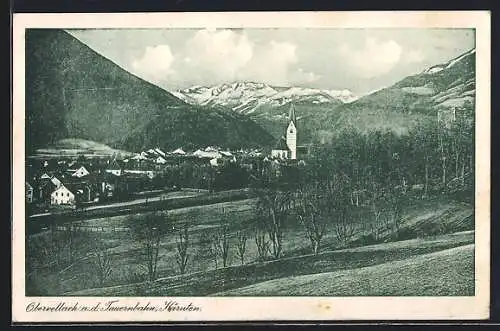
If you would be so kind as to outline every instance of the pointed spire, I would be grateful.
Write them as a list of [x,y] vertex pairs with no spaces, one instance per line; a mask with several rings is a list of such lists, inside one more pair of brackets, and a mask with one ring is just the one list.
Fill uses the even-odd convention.
[[296,126],[296,123],[295,108],[293,104],[292,103],[289,111],[289,118]]

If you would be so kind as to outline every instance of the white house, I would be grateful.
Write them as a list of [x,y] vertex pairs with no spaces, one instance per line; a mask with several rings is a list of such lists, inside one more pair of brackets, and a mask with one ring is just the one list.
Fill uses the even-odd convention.
[[274,148],[271,151],[271,155],[273,158],[288,159],[290,155],[290,151],[288,147],[286,142],[285,137],[281,137],[278,141]]
[[122,168],[115,159],[106,169],[105,171],[114,175],[119,176],[123,173]]
[[51,179],[51,176],[49,174],[45,173],[43,173],[40,177],[40,179]]
[[34,191],[32,186],[27,182],[25,184],[25,190],[26,200],[28,203],[32,203],[33,201],[33,193]]
[[209,161],[212,166],[218,166],[218,158],[212,158],[214,159],[210,159],[210,161]]
[[90,174],[90,172],[83,166],[81,166],[72,173],[72,176],[75,177],[80,178]]
[[171,153],[173,154],[182,155],[186,155],[186,152],[182,149],[180,148],[178,148]]
[[75,194],[69,190],[66,186],[62,185],[51,193],[51,204],[54,205],[73,205],[75,202]]
[[155,161],[156,164],[164,164],[168,162],[162,157],[162,156],[158,156]]
[[201,158],[209,158],[211,159],[216,158],[220,158],[221,156],[221,154],[219,152],[215,151],[203,151],[199,149],[197,151],[193,152],[193,155],[198,157]]

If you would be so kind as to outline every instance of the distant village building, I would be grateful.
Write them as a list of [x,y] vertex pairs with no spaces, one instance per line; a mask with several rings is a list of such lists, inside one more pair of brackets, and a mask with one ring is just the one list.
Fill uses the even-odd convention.
[[71,176],[79,178],[83,177],[90,174],[90,173],[84,166],[80,166],[80,167],[73,169],[68,169],[67,172],[71,174]]
[[172,154],[179,155],[186,155],[186,153],[182,148],[178,148],[172,152]]
[[75,205],[77,201],[80,202],[89,202],[93,200],[93,191],[91,187],[88,183],[84,182],[78,182],[76,183],[70,183],[64,184],[52,192],[50,202],[53,205]]
[[274,148],[271,152],[271,156],[275,158],[286,159],[290,158],[289,157],[290,151],[286,142],[286,141],[285,137],[281,137],[278,141]]
[[34,191],[32,186],[27,182],[25,184],[25,190],[26,202],[31,203],[33,202],[33,197]]
[[155,159],[155,163],[158,164],[165,164],[167,163],[166,159],[161,156],[159,156]]
[[68,189],[65,185],[62,185],[54,191],[52,192],[51,197],[51,204],[54,205],[71,205],[75,204],[75,194]]
[[36,195],[38,200],[42,202],[48,202],[50,198],[52,192],[60,186],[55,185],[50,179],[42,179],[38,185],[38,189]]
[[107,168],[106,166],[105,172],[118,176],[122,175],[123,169],[122,171],[122,166],[119,164],[117,160],[114,160]]
[[56,176],[52,176],[50,179],[51,182],[57,187],[61,186],[62,184],[61,180],[59,180]]
[[271,152],[271,156],[277,158],[286,159],[290,159],[294,160],[297,159],[297,122],[293,103],[290,108],[289,115],[289,123],[284,136],[281,136],[274,148]]

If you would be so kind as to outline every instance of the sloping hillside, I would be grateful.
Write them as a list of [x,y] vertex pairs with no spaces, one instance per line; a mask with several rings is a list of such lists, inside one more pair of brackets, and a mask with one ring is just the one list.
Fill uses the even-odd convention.
[[474,245],[470,244],[445,250],[413,257],[404,260],[391,262],[369,267],[308,275],[289,277],[263,282],[234,290],[220,293],[219,295],[240,296],[274,296],[278,295],[283,296],[291,295],[298,296],[457,296],[474,296]]
[[341,105],[354,101],[358,98],[349,90],[331,90],[297,87],[277,87],[262,83],[248,82],[235,82],[208,87],[202,86],[195,86],[172,93],[188,103],[195,105],[216,106],[223,107],[231,113],[244,114],[262,126],[276,138],[282,135],[288,123],[288,114],[291,103],[296,107],[300,123],[299,144],[309,143],[319,124],[315,120],[319,114],[332,113]]
[[351,103],[342,105],[334,112],[318,114],[319,118],[317,122],[321,124],[321,130],[334,131],[349,127],[362,131],[386,129],[401,133],[423,121],[437,120],[438,116],[446,116],[451,114],[455,108],[457,113],[464,113],[468,116],[473,116],[475,96],[475,49],[443,64],[433,66],[415,75],[407,77],[393,85],[363,97]]
[[28,154],[35,149],[64,138],[80,138],[107,144],[112,147],[134,151],[143,149],[153,144],[166,149],[175,148],[179,146],[191,146],[211,144],[225,146],[258,146],[272,143],[272,138],[266,131],[249,119],[237,114],[227,114],[217,109],[209,110],[187,104],[166,91],[131,74],[97,53],[62,30],[38,29],[26,31],[26,121]]

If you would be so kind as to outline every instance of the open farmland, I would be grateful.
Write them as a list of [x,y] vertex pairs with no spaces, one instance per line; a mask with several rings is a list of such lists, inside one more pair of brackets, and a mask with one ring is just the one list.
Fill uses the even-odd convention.
[[[254,235],[255,199],[175,209],[168,212],[168,217],[173,220],[172,233],[164,236],[160,244],[157,281],[144,283],[146,276],[140,242],[136,241],[130,231],[124,230],[129,222],[149,217],[153,213],[144,213],[86,220],[78,223],[81,227],[89,227],[103,230],[91,232],[80,231],[76,234],[81,237],[80,244],[75,241],[74,261],[70,264],[58,267],[40,263],[32,272],[32,291],[36,293],[42,281],[44,290],[43,295],[115,295],[209,295],[274,279],[299,275],[347,270],[393,261],[474,243],[472,208],[464,203],[436,201],[423,202],[407,210],[399,231],[405,236],[396,242],[390,232],[379,231],[378,241],[370,243],[361,241],[370,237],[369,214],[358,222],[355,234],[348,244],[339,243],[332,228],[328,228],[321,246],[320,254],[313,255],[302,226],[291,216],[284,234],[283,259],[260,261]],[[204,236],[215,233],[223,223],[229,225],[229,252],[225,269],[220,259],[216,263],[208,248],[202,244]],[[184,223],[189,224],[189,234],[188,261],[185,275],[179,275],[179,269],[176,263],[176,242],[175,227]],[[92,250],[96,243],[105,249],[112,263],[112,273],[101,286],[95,277]],[[246,249],[243,266],[237,254],[237,233],[243,229],[247,235]],[[51,232],[36,235],[38,243],[50,239]],[[29,255],[41,259],[39,254]],[[66,246],[60,252],[68,251]]]
[[399,261],[392,261],[373,266],[332,272],[320,273],[309,275],[288,277],[264,282],[217,294],[227,296],[285,296],[289,295],[298,296],[452,296],[456,295],[467,296],[474,296],[474,245],[470,244],[436,252],[415,256]]

